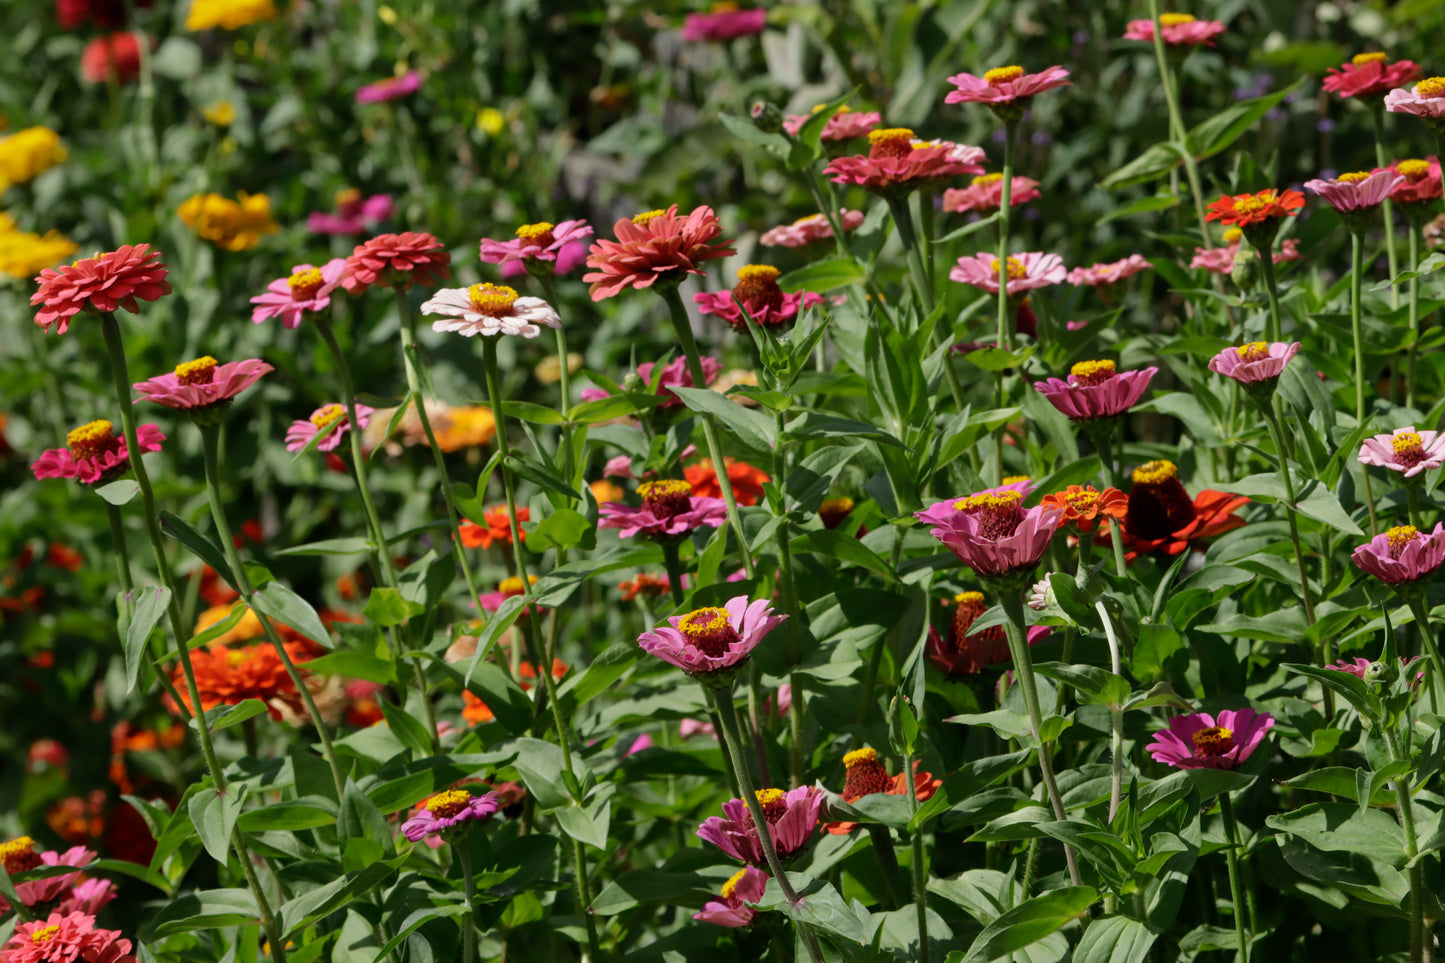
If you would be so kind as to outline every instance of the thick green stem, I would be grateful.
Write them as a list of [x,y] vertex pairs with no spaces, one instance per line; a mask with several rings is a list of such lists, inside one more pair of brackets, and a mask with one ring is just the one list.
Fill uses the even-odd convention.
[[1226,855],[1238,952],[1239,963],[1249,963],[1250,939],[1246,929],[1246,906],[1240,881],[1240,873],[1239,838],[1238,829],[1229,793],[1222,793],[1220,798],[1227,839]]
[[734,757],[730,750],[730,744],[722,725],[717,703],[716,694],[706,684],[699,682],[700,686],[704,694],[710,720],[713,725],[718,741],[730,790],[736,798],[741,798],[741,790],[734,761]]
[[[1068,819],[1053,770],[1051,755],[1051,744],[1042,738],[1043,721],[1035,677],[1026,635],[1026,624],[1022,597],[1019,591],[1009,588],[1000,593],[1000,602],[1006,617],[1004,625],[1012,659],[1015,675],[1023,696],[1034,736],[1039,740],[1039,764],[1047,795],[1057,821]],[[1080,885],[1080,875],[1074,850],[1069,844],[1063,844],[1070,878],[1072,885]]]
[[1366,412],[1361,299],[1363,264],[1363,234],[1359,231],[1352,231],[1350,293],[1351,326],[1353,341],[1355,391],[1357,424],[1364,425]]
[[[554,330],[559,369],[560,412],[565,420],[561,426],[559,443],[564,479],[569,486],[573,484],[575,469],[572,437],[570,377],[569,355],[565,327],[560,325]],[[557,300],[552,274],[552,265],[544,261],[545,269],[539,268],[532,274],[541,284],[548,303],[556,310]]]
[[1262,248],[1256,248],[1256,255],[1259,260],[1266,287],[1269,309],[1266,338],[1270,342],[1278,342],[1282,340],[1282,323],[1276,274],[1272,251]]
[[675,605],[680,608],[685,602],[686,597],[683,583],[684,571],[679,557],[678,544],[673,541],[662,541],[661,546],[664,557],[664,562],[669,578],[671,596]]
[[[1420,340],[1423,335],[1419,303],[1420,281],[1417,277],[1410,279],[1408,299],[1409,311],[1409,325],[1413,335],[1408,354],[1405,405],[1409,408],[1415,408],[1418,376],[1417,367]],[[1410,223],[1407,231],[1408,247],[1409,271],[1416,271],[1419,267],[1419,259],[1420,231],[1414,223]]]
[[[1123,764],[1123,707],[1112,704],[1109,708],[1111,724],[1111,777],[1108,819],[1112,825],[1117,813],[1122,794]],[[1112,617],[1101,599],[1094,604],[1102,623],[1110,652],[1111,671],[1122,679],[1121,653]]]
[[[1395,227],[1392,202],[1387,196],[1383,203],[1382,208],[1385,225],[1385,238],[1388,269],[1392,280],[1399,273],[1397,261]],[[1366,105],[1370,114],[1374,133],[1377,167],[1384,168],[1388,166],[1384,140],[1383,124],[1385,109],[1383,102],[1377,101]],[[1392,283],[1390,290],[1391,309],[1398,309],[1400,304],[1398,287]]]
[[[927,884],[928,872],[923,836],[921,828],[911,833],[911,867],[919,946],[917,960],[921,963],[929,963],[929,946],[927,916]],[[905,745],[903,756],[903,777],[906,782],[910,816],[915,816],[919,810],[914,758],[911,749]],[[903,731],[902,719],[903,705],[901,699],[895,699],[896,724],[899,731]]]
[[475,883],[472,862],[467,840],[463,838],[456,841],[453,847],[458,859],[463,877],[464,897],[467,910],[461,922],[463,941],[462,963],[478,963],[476,940],[475,897]]
[[1195,210],[1202,238],[1207,241],[1208,235],[1206,215],[1197,163],[1187,144],[1187,132],[1183,122],[1174,75],[1169,66],[1162,28],[1159,19],[1159,0],[1150,0],[1150,17],[1153,22],[1153,44],[1170,123],[1171,137],[1182,148],[1185,169],[1194,201]]
[[[1013,321],[1007,289],[1009,248],[1012,216],[1011,184],[1013,173],[1013,155],[1018,121],[1004,121],[1004,147],[998,227],[998,245],[995,269],[998,273],[999,289],[997,295],[996,316],[997,346],[1001,349],[1011,352],[1013,348]],[[1004,377],[1000,371],[999,378]]]
[[[1407,774],[1391,782],[1396,795],[1401,824],[1405,840],[1407,857],[1415,863],[1410,870],[1410,891],[1408,903],[1410,918],[1410,963],[1420,963],[1424,959],[1427,942],[1426,929],[1423,913],[1423,861],[1417,860],[1419,853],[1418,837],[1414,816],[1410,779]],[[1409,757],[1398,735],[1388,727],[1381,727],[1393,760],[1409,764]]]
[[[1304,609],[1308,624],[1314,625],[1315,619],[1310,588],[1297,521],[1296,496],[1282,429],[1271,402],[1265,399],[1259,406],[1276,446],[1281,482],[1285,490],[1287,502],[1287,516],[1293,548],[1301,581],[1301,590]],[[1332,644],[1326,641],[1327,662]]]

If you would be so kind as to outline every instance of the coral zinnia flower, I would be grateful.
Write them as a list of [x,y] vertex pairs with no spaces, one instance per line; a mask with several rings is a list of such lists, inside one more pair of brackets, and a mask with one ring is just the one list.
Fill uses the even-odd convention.
[[930,533],[954,553],[957,558],[984,579],[1033,573],[1054,534],[1060,514],[1059,509],[1040,506],[1027,509],[1022,508],[1023,496],[1018,491],[996,490],[937,503],[914,515],[932,526]]
[[442,288],[420,306],[422,314],[443,316],[432,324],[435,331],[460,333],[463,337],[509,335],[518,335],[533,340],[541,334],[541,325],[555,329],[561,327],[560,318],[548,303],[539,298],[519,296],[516,290],[507,286],[483,283],[464,288]]
[[[72,430],[67,437],[67,448],[46,450],[31,467],[36,479],[57,478],[71,478],[83,484],[92,485],[102,484],[117,479],[129,469],[129,455],[124,435],[116,435],[111,421],[97,420]],[[143,452],[159,451],[166,437],[155,424],[137,425],[137,440]]]
[[1041,501],[1043,506],[1059,508],[1061,512],[1060,525],[1074,522],[1081,533],[1088,533],[1094,529],[1096,521],[1104,517],[1120,520],[1124,518],[1128,509],[1128,498],[1120,490],[1110,487],[1101,492],[1090,486],[1085,487],[1070,485],[1064,491],[1046,494]]
[[765,600],[751,601],[747,595],[741,595],[728,600],[724,606],[699,609],[680,616],[669,617],[667,626],[661,626],[640,636],[638,641],[643,650],[681,669],[691,676],[705,676],[730,672],[745,664],[752,651],[786,616],[775,612]]
[[1032,97],[1046,90],[1070,84],[1069,71],[1059,66],[1052,66],[1037,74],[1026,74],[1022,67],[1012,65],[989,70],[981,77],[965,72],[947,78],[957,88],[946,95],[945,102],[949,104],[969,102],[987,104],[1005,122],[1017,121],[1022,115]]
[[670,576],[664,574],[660,575],[646,572],[641,572],[632,578],[618,584],[621,601],[630,602],[634,600],[640,595],[647,597],[660,597],[670,592],[671,588]]
[[1417,581],[1433,574],[1445,560],[1445,527],[1438,522],[1433,531],[1426,534],[1409,525],[1394,527],[1376,536],[1353,552],[1352,558],[1356,565],[1367,573],[1390,585]]
[[[780,859],[785,859],[805,848],[817,825],[819,813],[824,797],[822,791],[810,786],[802,786],[787,792],[772,788],[756,790],[756,797],[764,812],[775,851]],[[731,799],[723,804],[724,817],[709,817],[696,831],[699,837],[717,846],[729,855],[759,868],[765,865],[760,839],[746,804],[743,799]]]
[[[484,510],[485,527],[468,521],[463,523],[460,528],[460,534],[464,547],[471,548],[489,549],[494,541],[511,545],[511,531],[508,510],[506,504],[498,504]],[[530,508],[523,506],[517,509],[517,519],[519,524],[530,520]],[[521,539],[525,542],[526,534],[523,530]]]
[[1063,283],[1068,275],[1060,256],[1052,253],[1026,252],[1008,257],[1002,265],[997,257],[986,252],[959,258],[949,275],[949,279],[994,294],[998,293],[1001,275],[1006,277],[1007,295],[1016,296],[1026,291]]
[[250,194],[242,190],[235,201],[214,193],[197,194],[181,204],[177,211],[178,217],[200,237],[213,242],[225,250],[234,251],[248,250],[259,244],[261,236],[274,233],[280,229],[272,217],[269,197],[264,194]]
[[1380,434],[1364,440],[1357,458],[1361,464],[1385,468],[1401,473],[1404,478],[1412,478],[1445,463],[1445,434],[1427,430],[1418,431],[1411,425],[1386,434]]
[[364,86],[358,89],[355,95],[355,101],[359,104],[371,104],[394,100],[410,95],[420,89],[422,78],[417,70],[409,70],[402,75],[384,79]]
[[[769,475],[748,463],[727,457],[726,461],[728,477],[734,490],[734,497],[739,505],[750,506],[757,504],[764,494],[763,485],[771,480]],[[714,464],[711,459],[705,458],[684,468],[684,477],[691,486],[694,497],[721,498],[722,494]]]
[[1300,192],[1287,189],[1282,192],[1275,189],[1267,189],[1256,193],[1246,193],[1238,195],[1225,195],[1210,204],[1206,220],[1211,221],[1217,220],[1226,225],[1237,225],[1243,228],[1264,223],[1276,218],[1297,215],[1299,209],[1304,206],[1305,198]]
[[430,835],[440,835],[444,841],[451,842],[463,835],[471,828],[471,823],[487,819],[501,809],[500,796],[494,791],[475,796],[463,789],[448,790],[431,797],[422,804],[422,812],[403,823],[402,830],[408,841],[417,842]]
[[142,35],[133,32],[123,31],[92,39],[83,50],[81,57],[81,76],[87,83],[105,83],[113,78],[117,84],[127,84],[136,80],[140,72],[140,44],[144,41]]
[[173,373],[165,374],[132,386],[144,399],[177,409],[204,409],[226,404],[274,368],[259,358],[220,364],[213,357],[206,356],[177,366]]
[[664,210],[655,210],[616,222],[614,229],[616,240],[599,239],[590,246],[587,265],[595,270],[582,278],[591,284],[590,295],[595,302],[611,297],[628,288],[647,289],[657,282],[680,283],[684,274],[702,275],[701,263],[735,254],[728,241],[720,241],[721,227],[711,207],[699,206],[684,218],[678,218],[676,204]]
[[835,158],[824,170],[835,183],[859,185],[876,194],[895,199],[950,178],[981,173],[983,168],[976,162],[983,157],[982,150],[949,143],[915,142],[912,130],[903,128],[873,130],[868,135],[870,149],[868,155],[853,155]]
[[[294,706],[299,704],[299,696],[285,667],[273,646],[264,642],[234,647],[213,643],[203,650],[194,651],[191,657],[202,708],[205,712],[221,704],[235,705],[250,697],[269,703],[275,699]],[[188,711],[194,714],[194,707],[180,667],[172,671],[172,679]],[[289,642],[284,645],[293,662],[302,662],[311,658],[312,650],[308,643]],[[281,715],[276,706],[267,705],[272,718],[280,719]]]
[[[946,637],[930,625],[925,654],[929,661],[948,675],[976,675],[991,666],[1008,661],[1011,656],[1004,628],[999,624],[971,634],[970,628],[989,608],[982,592],[968,591],[957,594],[952,601],[954,610]],[[1032,646],[1052,633],[1048,626],[1037,625],[1027,628],[1026,642]]]
[[556,264],[562,251],[570,245],[582,242],[593,235],[593,230],[587,222],[581,219],[564,221],[557,224],[543,222],[519,226],[514,237],[503,242],[487,238],[481,239],[479,254],[481,262],[501,265],[516,263],[537,263]]
[[[317,434],[336,423],[335,428],[315,446],[317,450],[324,452],[334,451],[340,444],[343,437],[351,428],[346,407],[338,403],[330,403],[319,408],[306,420],[295,420],[286,433],[286,447],[288,451],[295,452],[304,449]],[[358,402],[355,406],[360,429],[364,430],[370,422],[373,409]]]
[[756,911],[746,904],[760,902],[770,876],[758,868],[747,866],[740,870],[724,883],[721,889],[722,901],[711,901],[705,904],[701,911],[693,915],[693,919],[728,927],[745,927],[751,925]]
[[1405,205],[1429,205],[1442,197],[1442,181],[1441,166],[1437,157],[1433,155],[1426,159],[1411,159],[1396,161],[1387,168],[1401,175],[1403,179],[1390,193],[1390,200]]
[[1300,349],[1300,343],[1281,343],[1252,342],[1238,347],[1225,348],[1210,360],[1208,366],[1210,370],[1230,378],[1246,386],[1276,381],[1288,363]]
[[93,916],[77,911],[66,913],[54,910],[47,918],[18,924],[9,939],[0,950],[0,958],[7,963],[51,963],[56,960],[65,963],[136,963],[136,957],[130,953],[132,943],[121,937],[120,931],[95,928]]
[[[846,775],[844,788],[841,794],[844,801],[850,804],[865,796],[874,794],[905,795],[909,790],[907,777],[903,774],[890,775],[878,760],[876,751],[867,747],[845,753],[844,760]],[[917,799],[921,802],[931,798],[942,783],[942,779],[934,779],[929,772],[916,772],[919,763],[915,761],[914,787]],[[858,826],[857,822],[830,822],[823,827],[831,834],[846,835]]]
[[[1158,16],[1162,34],[1165,44],[1173,46],[1215,45],[1213,38],[1227,30],[1222,21],[1202,21],[1189,14],[1165,13]],[[1154,23],[1152,19],[1129,20],[1123,39],[1154,42]]]
[[431,286],[451,277],[450,254],[433,234],[421,232],[404,232],[378,235],[356,246],[346,262],[347,270],[342,282],[346,290],[354,295],[364,292],[373,284],[409,290],[413,284]]
[[308,315],[321,312],[329,306],[333,292],[342,284],[347,266],[347,259],[335,258],[318,268],[310,264],[295,265],[290,276],[274,280],[268,284],[266,293],[251,298],[250,303],[257,305],[252,314],[252,322],[258,324],[272,317],[280,317],[284,326],[291,329],[297,328]]
[[65,160],[68,155],[56,131],[43,126],[37,126],[23,129],[10,136],[0,140],[0,190],[12,186],[29,182],[45,171]]
[[1152,268],[1151,263],[1140,254],[1134,254],[1124,259],[1108,263],[1097,263],[1089,267],[1077,267],[1069,272],[1066,279],[1069,283],[1080,286],[1110,287],[1133,275]]
[[659,540],[677,540],[685,537],[700,526],[719,527],[726,518],[726,506],[721,498],[695,496],[689,482],[672,478],[641,483],[637,490],[643,504],[638,509],[624,503],[608,502],[600,506],[599,528],[618,528],[620,537],[628,538],[640,535]]
[[[1002,173],[989,173],[974,177],[968,188],[951,188],[945,191],[941,207],[945,211],[960,213],[974,211],[982,213],[999,210],[1002,203]],[[1014,207],[1039,198],[1041,194],[1038,189],[1040,182],[1027,177],[1016,175],[1011,178],[1010,206]]]
[[[875,111],[853,111],[845,105],[827,121],[822,130],[820,140],[826,142],[844,141],[864,136],[881,123],[881,115]],[[814,115],[788,115],[783,122],[783,127],[790,135],[797,136],[803,126]],[[821,104],[814,108],[814,114],[821,110],[825,105]]]
[[1147,750],[1156,761],[1181,769],[1210,769],[1231,770],[1239,768],[1257,748],[1275,721],[1269,713],[1257,713],[1248,707],[1235,710],[1224,710],[1217,714],[1199,713],[1175,717],[1169,721],[1168,728],[1157,733]]
[[1388,111],[1413,114],[1421,118],[1430,130],[1438,136],[1445,132],[1445,77],[1431,77],[1420,81],[1411,88],[1391,90],[1385,97],[1385,104]]
[[[677,357],[663,367],[658,377],[656,392],[657,396],[669,399],[659,404],[658,408],[674,408],[682,406],[682,400],[670,389],[677,386],[689,388],[696,387],[686,361],[685,357]],[[716,379],[721,370],[721,363],[713,357],[704,355],[700,357],[700,365],[703,370],[706,385],[711,385]],[[644,385],[651,388],[656,364],[652,362],[646,362],[638,365],[637,373]]]
[[783,328],[795,320],[800,310],[821,304],[824,299],[820,294],[799,292],[784,293],[778,285],[777,279],[781,272],[778,268],[768,265],[746,265],[738,270],[738,284],[730,291],[696,293],[693,298],[701,313],[717,315],[722,318],[736,331],[744,330],[748,316],[759,327]]
[[[833,238],[833,230],[825,214],[817,213],[800,219],[790,224],[777,226],[765,232],[760,238],[760,243],[765,246],[782,246],[792,248],[799,248],[816,241]],[[861,212],[840,208],[839,221],[844,231],[853,230],[862,225],[866,216]]]
[[45,329],[58,322],[56,334],[66,334],[70,319],[80,312],[105,313],[121,308],[133,314],[139,313],[138,300],[154,301],[172,291],[167,279],[167,265],[159,263],[160,251],[150,249],[148,244],[122,246],[114,251],[77,261],[71,265],[42,271],[36,280],[39,288],[30,298],[31,305],[44,305],[36,314],[35,323]]
[[185,25],[187,30],[196,31],[216,28],[234,30],[265,20],[276,19],[278,13],[272,0],[192,0],[187,16]]
[[[36,852],[31,838],[26,835],[0,844],[0,863],[10,875],[50,866],[85,867],[96,859],[96,853],[81,846],[74,846],[62,853],[55,851]],[[78,871],[23,882],[16,884],[16,894],[23,906],[42,909],[65,896],[82,877]],[[11,907],[8,900],[0,895],[0,913],[8,912]]]
[[1034,384],[1034,388],[1060,411],[1075,421],[1111,417],[1121,414],[1137,404],[1159,370],[1152,366],[1139,370],[1116,372],[1114,362],[1106,360],[1083,361],[1072,366],[1068,379],[1050,378]]
[[1156,553],[1177,555],[1189,548],[1191,543],[1215,536],[1246,524],[1245,520],[1234,515],[1235,511],[1250,500],[1246,497],[1204,489],[1191,501],[1179,477],[1174,463],[1160,460],[1146,463],[1132,473],[1128,512],[1123,521],[1124,544],[1134,555]]
[[709,13],[691,13],[685,17],[681,37],[686,42],[724,41],[760,33],[764,30],[767,19],[767,11],[762,8],[739,10],[735,3],[717,3]]
[[1406,86],[1419,79],[1423,72],[1419,66],[1407,59],[1391,63],[1384,52],[1372,52],[1354,56],[1350,62],[1338,68],[1330,68],[1322,84],[1324,90],[1335,93],[1342,97],[1358,97],[1376,99],[1383,97],[1392,89]]

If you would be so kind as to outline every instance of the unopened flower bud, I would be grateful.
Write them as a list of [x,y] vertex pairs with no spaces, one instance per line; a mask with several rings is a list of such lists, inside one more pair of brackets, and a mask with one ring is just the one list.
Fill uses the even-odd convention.
[[1258,264],[1256,256],[1253,250],[1242,246],[1236,253],[1230,274],[1232,282],[1243,292],[1249,292],[1254,288],[1258,280]]
[[756,127],[764,133],[778,133],[782,128],[783,116],[780,109],[775,105],[766,101],[755,101],[750,110],[750,115]]

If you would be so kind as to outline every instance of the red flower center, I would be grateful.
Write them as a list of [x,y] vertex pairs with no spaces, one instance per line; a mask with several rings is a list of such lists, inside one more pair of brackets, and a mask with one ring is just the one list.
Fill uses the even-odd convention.
[[781,272],[778,268],[768,265],[746,265],[738,270],[739,282],[733,290],[735,300],[745,307],[750,314],[756,315],[766,308],[770,308],[776,311],[782,308],[784,300],[784,293],[776,282]]
[[0,861],[8,875],[12,875],[31,870],[41,865],[42,859],[34,850],[32,837],[22,836],[0,844]]
[[214,373],[218,363],[214,357],[207,356],[179,365],[175,368],[174,372],[180,385],[186,386],[210,384],[214,381]]
[[555,225],[548,222],[541,222],[517,227],[516,236],[527,244],[545,247],[553,243],[555,239],[553,232]]
[[892,780],[878,759],[876,751],[867,747],[847,753],[843,758],[846,769],[846,780],[842,794],[845,800],[852,801],[867,795],[886,792],[891,786]]
[[495,318],[510,315],[519,293],[511,287],[486,283],[468,287],[469,306],[473,312]]
[[67,436],[67,443],[73,457],[78,461],[93,459],[118,451],[122,446],[122,441],[114,436],[112,423],[103,419],[90,422],[71,431]]
[[1072,366],[1070,372],[1073,383],[1080,386],[1095,386],[1103,384],[1116,376],[1115,362],[1108,360],[1091,360],[1078,363]]
[[909,128],[886,128],[870,131],[868,137],[870,145],[869,159],[902,158],[910,156],[913,151],[912,140],[915,133]]
[[1018,491],[982,492],[954,503],[956,509],[979,517],[979,536],[987,540],[996,541],[1012,535],[1023,521],[1022,496]]
[[1223,756],[1237,747],[1231,729],[1216,726],[1201,730],[1192,735],[1195,758],[1202,761]]
[[1147,463],[1133,472],[1127,513],[1124,521],[1125,529],[1136,538],[1146,540],[1165,538],[1194,521],[1197,511],[1178,477],[1177,468],[1173,463],[1161,460]]
[[1422,538],[1420,533],[1415,527],[1407,525],[1390,528],[1385,534],[1388,541],[1388,550],[1391,558],[1397,560],[1409,544]]
[[313,299],[319,289],[323,286],[324,282],[321,270],[317,268],[310,268],[293,274],[286,280],[294,300],[304,301]]
[[712,657],[726,656],[730,646],[740,640],[740,636],[732,626],[728,611],[719,607],[707,607],[689,613],[681,618],[677,627],[690,644]]
[[775,823],[785,815],[787,808],[784,791],[774,788],[757,789],[755,794],[767,820],[770,824]]
[[691,507],[692,485],[685,481],[673,479],[643,482],[637,489],[645,507],[657,518],[661,520],[669,519],[688,511]]

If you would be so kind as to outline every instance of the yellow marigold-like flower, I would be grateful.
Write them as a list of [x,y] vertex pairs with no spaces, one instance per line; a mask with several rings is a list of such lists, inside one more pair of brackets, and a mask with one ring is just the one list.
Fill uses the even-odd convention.
[[204,118],[210,123],[221,128],[227,128],[234,122],[236,115],[236,108],[230,100],[219,100],[205,106],[201,111]]
[[229,251],[247,250],[256,246],[263,234],[276,233],[278,226],[271,216],[269,197],[264,194],[252,195],[242,191],[237,201],[212,193],[195,195],[183,203],[177,212],[182,221],[199,236]]
[[494,137],[500,134],[505,127],[505,115],[498,109],[491,107],[484,107],[479,110],[476,120],[477,128],[488,135]]
[[32,233],[15,231],[11,221],[11,229],[0,231],[0,273],[17,279],[27,280],[34,277],[41,271],[70,259],[77,250],[77,245],[58,232],[52,230],[43,236]]
[[279,14],[272,0],[192,0],[186,21],[186,27],[190,32],[216,28],[234,30],[265,20],[275,19]]
[[27,183],[46,170],[64,161],[67,153],[56,132],[46,127],[39,126],[24,129],[0,141],[0,190],[12,185]]
[[441,420],[433,426],[439,448],[445,452],[453,452],[461,449],[482,446],[492,441],[496,433],[495,419],[489,408],[482,406],[466,406],[449,409]]

